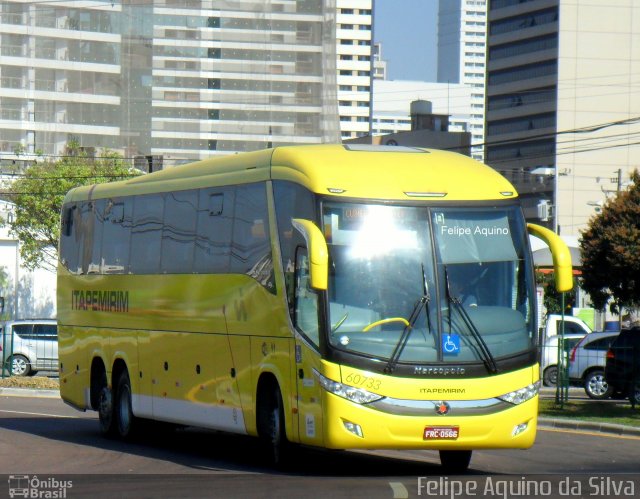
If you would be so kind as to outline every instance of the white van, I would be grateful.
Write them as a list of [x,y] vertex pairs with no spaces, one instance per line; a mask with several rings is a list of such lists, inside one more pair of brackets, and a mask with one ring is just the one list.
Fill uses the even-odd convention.
[[16,376],[34,375],[38,370],[58,371],[58,356],[57,321],[50,319],[36,319],[34,320],[26,320],[6,321],[0,324],[0,356],[7,371],[10,365],[12,374]]

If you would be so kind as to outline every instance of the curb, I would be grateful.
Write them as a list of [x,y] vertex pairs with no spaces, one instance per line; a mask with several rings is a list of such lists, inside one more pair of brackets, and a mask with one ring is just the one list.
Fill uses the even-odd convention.
[[590,422],[586,421],[539,417],[538,421],[540,428],[549,428],[566,429],[588,431],[610,434],[621,436],[627,436],[640,437],[640,428],[632,426],[616,424],[606,423]]
[[32,397],[37,398],[60,398],[60,394],[59,390],[53,390],[21,388],[10,388],[0,387],[0,396]]

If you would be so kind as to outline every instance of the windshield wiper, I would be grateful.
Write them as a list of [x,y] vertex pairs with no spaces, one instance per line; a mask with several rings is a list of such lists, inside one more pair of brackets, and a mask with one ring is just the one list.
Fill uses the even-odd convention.
[[[447,268],[445,264],[444,268],[447,300],[450,304],[454,304],[459,312],[467,329],[477,342],[481,356],[489,372],[494,374],[498,373],[498,368],[495,359],[492,354],[485,341],[465,309],[460,298],[452,295],[450,288],[450,283]],[[451,317],[451,306],[449,306],[449,319],[448,317],[450,331],[452,326]]]
[[394,349],[384,370],[385,374],[392,374],[395,369],[399,358],[407,343],[410,333],[418,318],[423,307],[425,307],[426,311],[429,330],[431,333],[431,322],[428,304],[430,301],[430,296],[427,279],[424,268],[424,264],[421,264],[421,268],[423,281],[423,294],[416,303],[409,318],[408,323],[405,327],[399,340]]

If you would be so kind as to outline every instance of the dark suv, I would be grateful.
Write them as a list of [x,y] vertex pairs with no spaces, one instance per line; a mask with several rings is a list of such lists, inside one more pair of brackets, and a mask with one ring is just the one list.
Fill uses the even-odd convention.
[[605,376],[608,383],[612,386],[615,391],[629,396],[633,406],[640,405],[640,327],[634,327],[629,329],[623,329],[611,345],[607,353],[606,359]]

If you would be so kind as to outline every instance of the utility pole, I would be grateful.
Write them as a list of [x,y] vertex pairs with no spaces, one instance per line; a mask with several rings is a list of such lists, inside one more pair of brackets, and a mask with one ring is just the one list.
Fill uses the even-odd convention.
[[621,192],[622,188],[622,169],[618,169],[617,172],[617,191],[618,193]]

